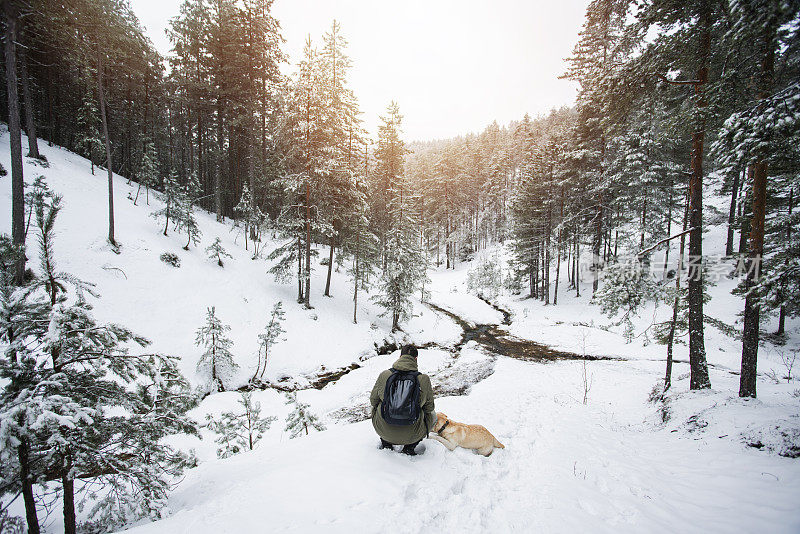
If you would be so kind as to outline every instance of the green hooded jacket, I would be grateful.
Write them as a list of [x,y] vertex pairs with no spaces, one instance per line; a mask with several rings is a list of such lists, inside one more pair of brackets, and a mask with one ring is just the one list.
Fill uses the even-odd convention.
[[[391,374],[391,370],[384,370],[379,376],[371,392],[370,399],[372,410],[372,423],[378,435],[387,442],[397,445],[413,444],[426,437],[429,429],[433,428],[436,418],[433,393],[430,378],[424,374],[419,374],[421,414],[417,421],[411,425],[391,425],[385,422],[381,414],[380,406],[383,400],[387,379]],[[397,371],[418,371],[417,359],[410,355],[403,355],[391,366]]]

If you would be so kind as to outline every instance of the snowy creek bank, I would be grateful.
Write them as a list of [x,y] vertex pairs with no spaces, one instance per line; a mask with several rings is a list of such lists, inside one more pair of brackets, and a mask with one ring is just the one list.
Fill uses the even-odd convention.
[[[610,361],[625,361],[625,358],[581,354],[554,349],[538,342],[511,335],[501,324],[476,324],[445,308],[427,301],[425,305],[436,312],[446,316],[462,328],[462,339],[450,347],[432,342],[421,345],[421,362],[427,358],[426,351],[435,350],[448,355],[442,366],[430,373],[435,395],[441,397],[468,395],[472,387],[492,375],[498,357],[505,357],[527,362],[544,363],[565,360]],[[370,413],[367,395],[357,396],[350,405],[340,407],[328,413],[332,419],[352,423],[369,419]],[[349,366],[334,371],[324,372],[311,379],[303,389],[322,389],[354,371],[362,370],[362,365],[355,362]],[[504,315],[503,325],[511,324],[512,313],[486,300],[480,299]],[[379,355],[389,354],[389,351],[380,351]]]
[[[544,362],[558,360],[624,360],[624,358],[573,353],[568,351],[557,350],[538,342],[512,335],[504,328],[497,324],[480,324],[474,325],[450,311],[431,303],[426,303],[429,307],[448,316],[464,329],[460,346],[473,340],[491,353],[525,361]],[[503,325],[511,325],[511,313],[488,301],[481,299],[504,315]]]
[[[444,366],[431,374],[436,397],[467,395],[472,386],[484,380],[494,372],[495,359],[500,356],[531,362],[542,363],[560,360],[624,360],[624,358],[581,354],[554,349],[543,344],[512,335],[500,324],[475,324],[461,316],[437,304],[426,302],[426,306],[437,313],[447,316],[462,329],[461,339],[453,345],[445,345],[435,342],[428,342],[419,347],[423,350],[440,350],[451,354]],[[322,366],[316,374],[306,376],[299,380],[285,377],[275,382],[261,382],[240,387],[240,391],[272,389],[283,392],[315,389],[320,390],[339,381],[342,377],[363,368],[363,362],[371,357],[388,355],[400,349],[400,344],[393,340],[384,340],[384,344],[376,347],[373,353],[361,356],[359,360],[340,368],[329,370]],[[329,414],[336,419],[355,423],[370,417],[368,404],[362,401],[354,405],[344,406]],[[503,315],[503,325],[511,324],[512,313],[485,299],[480,299]]]

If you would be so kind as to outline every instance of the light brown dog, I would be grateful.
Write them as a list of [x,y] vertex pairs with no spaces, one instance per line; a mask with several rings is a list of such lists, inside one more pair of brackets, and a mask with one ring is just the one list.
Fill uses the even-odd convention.
[[451,451],[458,447],[474,450],[485,456],[492,454],[494,448],[505,448],[486,428],[480,425],[468,425],[451,420],[443,413],[437,411],[437,419],[432,432],[428,437],[437,440]]

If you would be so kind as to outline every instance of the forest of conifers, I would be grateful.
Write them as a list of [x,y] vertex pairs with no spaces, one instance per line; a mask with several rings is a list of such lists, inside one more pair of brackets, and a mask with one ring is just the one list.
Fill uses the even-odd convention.
[[[792,246],[800,100],[796,3],[775,1],[729,2],[658,0],[641,4],[617,0],[592,1],[565,76],[581,84],[576,106],[499,127],[495,122],[480,133],[449,140],[404,145],[400,109],[390,104],[374,143],[362,127],[357,98],[348,86],[347,40],[336,22],[317,43],[309,39],[292,77],[283,77],[280,24],[270,13],[270,0],[187,0],[167,30],[174,48],[167,59],[157,53],[124,0],[71,0],[64,2],[6,2],[6,79],[18,78],[20,90],[3,94],[6,114],[10,97],[20,102],[34,158],[37,136],[83,154],[95,163],[152,189],[187,188],[193,203],[218,215],[239,219],[254,241],[266,228],[291,240],[272,254],[276,276],[298,279],[298,300],[310,306],[310,260],[318,244],[358,258],[363,273],[398,262],[410,279],[397,281],[397,292],[410,293],[425,272],[412,267],[429,260],[453,266],[462,255],[513,236],[518,290],[550,302],[550,261],[568,256],[573,266],[563,276],[580,277],[580,255],[589,256],[594,273],[620,249],[643,249],[684,230],[688,236],[688,322],[694,386],[704,388],[703,306],[702,245],[704,181],[731,194],[727,253],[745,255],[760,268],[747,268],[746,295],[743,359],[755,362],[760,312],[797,315],[798,247]],[[115,243],[113,206],[110,198],[109,240]],[[744,394],[756,394],[753,384],[742,386]],[[13,77],[7,75],[11,60],[18,66]],[[672,241],[661,246],[668,259]]]
[[[575,105],[442,141],[403,140],[402,111],[391,99],[373,137],[366,131],[358,100],[348,82],[347,30],[334,21],[324,35],[309,39],[300,58],[287,70],[280,23],[271,12],[272,0],[186,0],[168,28],[173,51],[165,58],[156,51],[125,0],[6,0],[1,4],[4,45],[2,112],[10,133],[12,198],[12,247],[3,239],[3,339],[9,347],[3,369],[4,401],[19,400],[19,391],[46,391],[36,409],[71,398],[79,416],[91,385],[95,407],[135,395],[103,375],[69,375],[60,346],[47,334],[48,314],[64,303],[63,286],[50,263],[52,228],[60,201],[53,200],[47,213],[33,176],[23,176],[24,156],[48,165],[36,147],[42,143],[58,145],[87,157],[92,171],[108,175],[108,213],[96,223],[108,227],[109,246],[124,255],[127,236],[115,231],[112,171],[139,185],[134,203],[158,193],[166,207],[153,215],[186,236],[186,249],[198,243],[194,207],[236,222],[252,255],[270,260],[268,275],[297,286],[297,303],[308,308],[329,291],[335,265],[345,265],[354,291],[353,321],[357,321],[359,291],[374,289],[373,300],[389,314],[393,331],[402,328],[412,312],[412,294],[424,300],[428,266],[451,268],[498,242],[510,249],[510,272],[499,273],[507,291],[558,306],[559,289],[581,293],[581,280],[592,280],[593,301],[611,314],[622,312],[623,320],[657,297],[672,306],[672,319],[654,326],[655,335],[669,347],[665,389],[670,387],[672,348],[677,338],[688,338],[692,389],[710,388],[704,341],[706,287],[713,262],[738,263],[742,277],[737,291],[744,295],[740,397],[755,397],[759,341],[767,335],[779,343],[788,317],[800,316],[800,96],[800,3],[781,0],[592,0],[565,76],[580,86]],[[6,414],[8,457],[17,463],[0,490],[24,496],[30,532],[38,531],[32,481],[62,480],[67,529],[75,525],[73,489],[76,465],[97,479],[129,474],[145,466],[189,462],[156,445],[165,434],[197,430],[184,416],[193,398],[170,358],[156,359],[134,363],[121,357],[108,365],[123,378],[146,374],[166,387],[164,396],[135,393],[166,412],[149,412],[122,429],[97,422],[90,436],[61,434],[58,442],[28,432],[22,411]],[[56,318],[89,333],[85,343],[117,354],[118,343],[146,343],[123,327],[96,328],[83,298]],[[44,276],[38,286],[25,266],[34,253],[19,254],[35,204]],[[129,431],[133,453],[101,460],[73,444],[93,443]],[[725,258],[704,256],[704,229],[711,222],[728,226]],[[46,384],[24,369],[43,369],[18,341],[27,334],[45,341],[37,354],[53,357]],[[162,505],[168,488],[161,473],[148,472],[138,482]],[[326,288],[311,287],[313,264],[327,269]],[[107,517],[97,529],[122,526],[130,517]],[[761,330],[766,315],[778,315],[777,333]],[[711,196],[730,198],[724,211],[703,202]],[[47,294],[20,312],[29,295],[44,287]],[[29,152],[22,154],[21,130],[27,135]],[[279,245],[264,251],[267,236]],[[31,292],[13,292],[31,282]]]
[[[559,276],[579,292],[578,278],[591,275],[598,302],[619,301],[632,282],[646,300],[647,281],[614,274],[619,255],[635,253],[638,263],[663,262],[665,279],[670,258],[689,269],[684,281],[675,276],[673,321],[662,330],[671,347],[676,331],[688,330],[693,388],[708,387],[703,336],[703,226],[709,217],[727,217],[727,255],[741,257],[745,295],[741,395],[754,396],[760,315],[779,313],[779,336],[787,316],[797,316],[800,291],[797,196],[800,129],[800,49],[797,3],[778,1],[595,0],[591,3],[564,77],[579,82],[577,105],[447,140],[404,143],[401,110],[391,102],[374,140],[364,130],[357,97],[349,87],[346,30],[333,21],[328,32],[307,43],[290,76],[285,76],[280,22],[271,15],[271,0],[186,0],[168,30],[173,50],[166,59],[157,52],[124,0],[13,1],[4,2],[5,80],[2,109],[14,140],[21,123],[30,140],[30,157],[37,157],[37,139],[81,153],[109,174],[108,241],[125,245],[113,226],[112,170],[175,203],[174,221],[181,219],[180,199],[240,224],[257,256],[264,231],[283,239],[284,245],[268,252],[274,277],[297,283],[297,301],[312,307],[311,257],[326,254],[329,284],[335,262],[350,261],[355,293],[377,272],[390,273],[381,303],[391,311],[395,329],[405,320],[408,295],[423,288],[429,263],[450,267],[489,244],[512,239],[514,270],[504,282],[510,290],[557,305]],[[703,196],[712,190],[731,196],[728,213],[704,211]],[[19,242],[23,188],[15,190],[14,239]],[[21,168],[12,163],[14,183],[22,183]],[[192,244],[192,223],[182,224]]]

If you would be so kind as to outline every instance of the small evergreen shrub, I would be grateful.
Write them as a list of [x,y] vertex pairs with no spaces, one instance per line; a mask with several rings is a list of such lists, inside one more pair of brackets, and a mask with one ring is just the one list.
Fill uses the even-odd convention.
[[180,268],[180,258],[174,253],[165,252],[160,255],[161,261],[176,268]]

